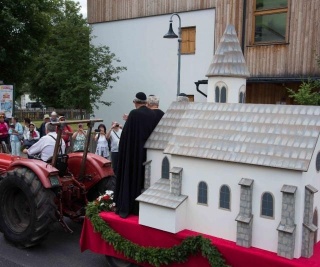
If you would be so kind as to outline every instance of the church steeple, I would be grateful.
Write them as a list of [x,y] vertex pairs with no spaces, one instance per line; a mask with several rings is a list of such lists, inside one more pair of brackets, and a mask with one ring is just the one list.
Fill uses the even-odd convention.
[[208,93],[207,102],[216,102],[241,103],[245,102],[245,96],[246,78],[250,76],[236,33],[235,29],[233,25],[228,25],[221,39],[215,54],[207,72],[208,82]]

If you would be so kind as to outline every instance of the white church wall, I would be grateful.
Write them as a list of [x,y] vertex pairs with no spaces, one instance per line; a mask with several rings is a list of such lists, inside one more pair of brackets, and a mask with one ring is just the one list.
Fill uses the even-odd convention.
[[[314,211],[317,207],[318,213],[318,219],[317,217],[318,225],[316,226],[320,227],[320,221],[319,217],[320,213],[320,171],[317,171],[316,166],[316,159],[319,152],[320,154],[320,142],[318,139],[318,141],[315,148],[312,159],[309,166],[308,172],[304,172],[302,177],[305,186],[309,184],[318,190],[318,192],[314,194],[314,202],[313,209]],[[319,241],[320,239],[320,231],[317,231],[317,241]]]
[[209,77],[208,81],[207,102],[215,102],[215,87],[218,82],[224,82],[227,86],[227,103],[239,103],[239,91],[242,86],[246,86],[246,79],[242,78],[226,77]]
[[[127,70],[119,74],[120,80],[113,84],[113,88],[105,91],[101,100],[113,102],[111,106],[100,105],[100,108],[93,111],[96,117],[104,119],[105,125],[110,125],[113,120],[122,121],[122,115],[131,111],[134,107],[132,101],[136,93],[143,90],[147,95],[154,94],[160,97],[160,108],[165,111],[176,98],[177,90],[177,83],[178,61],[177,52],[178,44],[177,39],[164,39],[163,35],[167,33],[169,26],[169,21],[171,14],[96,24],[92,24],[93,30],[93,35],[98,37],[91,42],[95,45],[105,45],[109,46],[111,50],[121,61],[120,66],[127,66]],[[196,101],[201,101],[206,102],[206,98],[197,92],[194,82],[206,78],[205,75],[213,55],[214,51],[214,33],[215,9],[179,13],[182,27],[196,26],[196,51],[194,55],[181,55],[181,92],[194,95]],[[178,19],[175,15],[173,18],[173,29],[177,34],[178,26]]]
[[[240,194],[240,190],[239,181],[243,178],[253,179],[253,199],[252,203],[253,217],[253,225],[252,246],[270,251],[277,252],[278,234],[277,228],[281,219],[281,212],[282,194],[281,189],[284,184],[293,185],[301,187],[301,172],[242,164],[230,163],[226,162],[183,157],[172,155],[172,166],[183,167],[182,180],[182,194],[188,195],[188,213],[192,212],[193,216],[188,216],[188,229],[208,234],[236,242],[236,228],[237,224],[235,219],[239,212]],[[274,197],[274,219],[269,219],[260,216],[261,202],[261,197],[264,192],[271,192]],[[297,224],[296,247],[295,257],[299,257],[301,249],[298,244],[301,243],[301,224],[302,220],[301,216],[303,207],[301,202],[302,194],[302,190],[298,189],[296,197],[296,220]],[[231,192],[231,211],[219,209],[219,190],[222,184],[229,185]],[[205,181],[208,185],[208,205],[201,205],[197,204],[197,186],[200,181]]]
[[162,170],[162,162],[164,157],[167,157],[169,161],[170,166],[170,170],[172,166],[171,163],[171,155],[163,154],[163,151],[161,150],[149,149],[147,151],[147,161],[152,160],[151,165],[151,178],[150,185],[154,184],[157,181],[161,178]]

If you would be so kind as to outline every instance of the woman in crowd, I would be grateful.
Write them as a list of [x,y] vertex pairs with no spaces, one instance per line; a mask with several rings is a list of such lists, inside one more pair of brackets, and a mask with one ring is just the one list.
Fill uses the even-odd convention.
[[8,137],[8,129],[9,131],[8,125],[5,121],[5,119],[4,115],[0,114],[0,140],[1,148],[4,150],[1,152],[6,152],[6,150],[7,149],[3,148],[2,143],[3,142],[7,143]]
[[[71,127],[66,123],[65,123],[62,129],[62,138],[64,141],[66,145],[66,153],[69,153],[70,141],[71,136],[73,135],[73,131]],[[58,120],[60,122],[65,122],[65,116],[60,116]]]
[[120,137],[121,137],[122,130],[118,122],[112,122],[111,128],[109,130],[107,134],[107,139],[111,141],[111,156],[112,166],[115,174],[117,173],[118,157],[118,153]]
[[12,123],[10,125],[9,134],[10,136],[11,152],[12,155],[20,156],[21,154],[21,141],[23,138],[23,134],[24,130],[22,125],[18,122],[18,118],[13,117],[12,119]]
[[30,122],[29,125],[29,129],[27,133],[26,132],[26,137],[24,139],[24,144],[25,148],[29,148],[30,147],[40,139],[40,134],[36,129],[35,124],[32,122]]
[[107,139],[106,127],[104,124],[100,124],[98,127],[98,132],[95,137],[95,141],[97,142],[97,146],[95,154],[96,154],[108,159],[109,157],[109,147]]
[[84,149],[85,142],[86,138],[86,132],[83,128],[83,126],[80,122],[80,124],[78,124],[78,129],[77,131],[73,133],[72,138],[74,140],[73,145],[73,151],[83,151]]

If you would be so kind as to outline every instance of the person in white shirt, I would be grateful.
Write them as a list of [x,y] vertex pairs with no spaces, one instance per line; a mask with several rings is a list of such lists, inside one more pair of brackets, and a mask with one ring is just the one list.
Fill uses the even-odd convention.
[[110,139],[111,147],[111,156],[112,166],[115,174],[117,173],[118,157],[119,152],[118,151],[119,147],[119,143],[122,131],[120,124],[117,122],[112,122],[111,128],[108,131],[106,136],[109,141]]
[[[49,158],[53,156],[55,144],[57,139],[56,126],[49,123],[47,123],[46,126],[46,132],[47,134],[41,138],[38,142],[33,145],[28,149],[24,149],[23,152],[27,154],[28,154],[28,156],[32,158],[33,157],[40,154],[41,161],[42,160],[46,162]],[[61,152],[59,153],[64,154],[65,152],[65,143],[62,138],[61,141]]]
[[40,139],[40,135],[38,131],[37,131],[34,123],[32,122],[30,122],[29,126],[29,130],[27,132],[25,137],[24,138],[23,145],[24,143],[25,148],[29,148],[30,147],[34,144]]
[[95,138],[94,138],[97,143],[97,146],[95,154],[99,155],[105,158],[109,159],[109,147],[108,142],[106,136],[106,128],[104,124],[100,124],[98,127],[99,132],[96,134]]

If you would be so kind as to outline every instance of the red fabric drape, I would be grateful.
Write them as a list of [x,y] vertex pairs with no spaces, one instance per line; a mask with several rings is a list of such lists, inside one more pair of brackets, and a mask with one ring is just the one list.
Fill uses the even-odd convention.
[[[274,253],[255,248],[245,248],[238,246],[233,242],[210,236],[204,236],[209,238],[226,260],[227,264],[234,267],[287,267],[320,267],[320,241],[315,247],[313,256],[308,259],[304,258],[289,260],[278,256]],[[105,221],[117,232],[131,241],[142,246],[151,246],[164,248],[179,244],[186,237],[200,234],[187,230],[174,234],[144,226],[139,225],[137,216],[130,215],[127,219],[123,219],[111,212],[102,212],[99,216]],[[118,253],[106,242],[102,239],[100,234],[94,232],[91,222],[86,218],[84,222],[80,242],[81,252],[88,249],[96,253],[112,256],[131,261]],[[203,258],[200,253],[189,257],[188,262],[181,264],[171,264],[170,267],[202,267],[209,266],[207,259]],[[149,267],[149,264],[139,264],[142,266]]]

